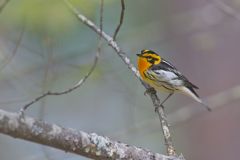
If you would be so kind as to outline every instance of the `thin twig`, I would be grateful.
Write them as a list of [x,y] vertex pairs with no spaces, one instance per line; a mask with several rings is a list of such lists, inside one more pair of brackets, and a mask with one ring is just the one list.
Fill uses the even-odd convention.
[[130,69],[134,72],[135,76],[139,78],[140,80],[140,76],[138,71],[131,62],[129,58],[127,57],[125,52],[121,51],[118,45],[115,41],[112,40],[114,39],[103,31],[101,32],[99,28],[91,21],[86,17],[78,12],[78,10],[67,0],[63,0],[72,13],[83,23],[86,25],[98,34],[100,35],[102,33],[102,38],[106,40],[108,43],[108,45],[112,47],[121,58],[128,67]]
[[102,42],[101,44],[102,40],[101,42],[102,38],[102,34],[103,26],[103,14],[104,0],[101,0],[100,5],[100,18],[99,16],[100,22],[100,26],[99,24],[100,29],[99,40],[98,46],[96,54],[97,57],[99,57],[101,52],[101,48]]
[[154,93],[150,93],[150,96],[152,99],[153,104],[156,110],[155,110],[157,113],[159,117],[160,122],[163,134],[166,147],[167,151],[167,154],[170,156],[175,156],[177,155],[174,148],[173,141],[171,137],[171,134],[169,129],[169,125],[166,118],[164,111],[162,107],[159,99],[156,94],[156,93],[152,92]]
[[6,6],[10,0],[6,0],[2,2],[0,6],[0,14]]
[[161,106],[159,107],[158,108],[157,114],[158,113],[161,125],[163,134],[164,136],[165,145],[167,146],[167,151],[168,155],[175,156],[177,155],[175,150],[174,147],[172,138],[170,132],[169,128],[169,124],[168,123],[164,112],[162,107]]
[[120,28],[122,25],[124,17],[125,5],[125,4],[124,0],[121,0],[121,10],[120,21],[115,31],[113,36],[113,40],[115,41],[118,33],[120,29]]
[[102,37],[103,23],[103,10],[104,4],[104,0],[101,0],[100,7],[100,26],[99,24],[100,28],[100,32],[101,30],[100,36],[100,40]]
[[21,108],[20,113],[23,114],[23,113],[28,107],[37,102],[43,98],[47,96],[54,96],[66,94],[78,88],[83,84],[84,84],[84,83],[90,75],[91,75],[95,68],[98,60],[98,56],[95,56],[93,64],[90,69],[88,73],[79,81],[72,87],[66,90],[59,92],[53,92],[49,91],[36,98],[32,101],[27,104]]
[[75,85],[71,88],[68,89],[64,91],[58,92],[53,92],[49,91],[36,98],[32,101],[27,104],[21,108],[20,113],[21,116],[23,116],[25,110],[30,106],[47,96],[49,96],[54,95],[54,96],[66,94],[80,87],[87,79],[92,73],[94,70],[97,64],[101,50],[101,41],[102,37],[103,19],[103,10],[104,0],[101,0],[100,9],[100,27],[99,42],[96,54],[94,60],[93,64],[86,76],[83,78]]
[[[64,1],[70,10],[79,20],[90,28],[98,34],[102,34],[102,37],[107,41],[109,46],[110,46],[115,50],[118,55],[128,67],[134,74],[142,83],[145,88],[147,89],[150,87],[144,83],[141,79],[138,71],[131,62],[129,58],[125,55],[127,54],[121,50],[118,45],[113,39],[113,38],[104,32],[103,31],[101,32],[99,28],[91,21],[86,17],[79,12],[78,11],[68,0],[64,0]],[[175,150],[173,144],[171,136],[169,129],[169,126],[166,120],[164,115],[165,115],[163,110],[162,110],[160,105],[160,101],[157,96],[156,93],[149,93],[149,97],[150,96],[154,106],[158,108],[157,112],[158,112],[159,117],[164,134],[163,133],[166,144],[167,150],[167,154],[171,156],[176,156]]]

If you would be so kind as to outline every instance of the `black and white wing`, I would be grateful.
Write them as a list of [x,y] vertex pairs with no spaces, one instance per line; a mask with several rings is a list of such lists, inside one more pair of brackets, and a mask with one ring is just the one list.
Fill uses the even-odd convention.
[[150,70],[146,71],[148,72],[148,75],[152,75],[155,79],[159,81],[159,83],[164,83],[174,87],[184,86],[191,90],[193,93],[197,95],[194,89],[198,89],[198,87],[193,84],[183,75],[177,70],[175,66],[174,66],[169,62],[163,59],[162,59],[160,64],[156,65],[154,65],[148,69]]

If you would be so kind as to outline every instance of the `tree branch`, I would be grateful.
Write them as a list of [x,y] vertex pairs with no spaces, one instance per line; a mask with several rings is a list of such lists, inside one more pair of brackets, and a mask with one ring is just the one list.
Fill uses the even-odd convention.
[[[126,53],[122,51],[118,45],[113,39],[112,37],[107,34],[103,31],[101,33],[101,30],[91,21],[86,17],[80,13],[78,11],[68,0],[64,0],[64,1],[70,10],[78,19],[79,20],[90,28],[94,31],[99,35],[102,34],[103,39],[105,39],[108,43],[109,46],[113,48],[118,55],[128,67],[134,74],[142,83],[145,88],[147,89],[150,87],[144,83],[141,79],[137,70],[126,55]],[[171,156],[175,156],[176,155],[172,140],[169,128],[168,122],[166,121],[165,114],[161,106],[160,105],[160,101],[156,94],[157,93],[148,93],[151,98],[152,101],[155,108],[157,107],[158,108],[157,110],[161,124],[162,129],[164,137],[164,139],[166,143],[167,150],[167,154]]]
[[96,133],[87,133],[82,131],[78,131],[73,129],[61,127],[55,124],[51,124],[43,121],[36,120],[32,118],[28,117],[20,118],[18,114],[4,111],[5,110],[0,110],[0,133],[6,134],[15,138],[18,138],[45,145],[59,149],[64,151],[73,153],[91,158],[98,159],[130,159],[137,160],[141,159],[148,160],[180,160],[181,157],[166,156],[133,146],[130,146],[126,144],[110,140],[109,138],[97,135]]

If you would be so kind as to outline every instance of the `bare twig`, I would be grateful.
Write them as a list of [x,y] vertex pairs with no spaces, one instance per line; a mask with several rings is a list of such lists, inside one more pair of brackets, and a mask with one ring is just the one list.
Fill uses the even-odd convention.
[[100,40],[102,37],[103,23],[103,10],[104,4],[104,0],[101,0],[100,7],[100,26],[99,24],[100,28],[100,32],[101,30],[100,36]]
[[0,110],[0,133],[5,134],[12,137],[22,139],[56,148],[64,151],[73,153],[94,159],[120,159],[124,160],[129,159],[137,160],[141,159],[148,160],[180,160],[181,157],[166,156],[161,154],[151,152],[151,151],[111,140],[109,138],[97,135],[96,133],[88,133],[68,128],[64,128],[55,124],[51,124],[43,121],[36,120],[27,116],[23,119],[19,119],[18,114]]
[[115,41],[118,33],[123,22],[124,16],[125,7],[125,3],[124,0],[121,0],[121,10],[120,21],[115,31],[113,36],[113,40]]
[[101,39],[102,41],[102,37],[103,23],[103,14],[104,0],[101,0],[100,3],[100,18],[99,16],[100,22],[100,26],[99,24],[100,29],[99,40],[98,46],[96,54],[96,57],[99,57],[101,52],[101,47],[102,43]]
[[24,112],[28,107],[42,99],[47,96],[53,95],[58,96],[56,95],[61,95],[66,94],[80,87],[87,79],[92,73],[94,70],[97,64],[101,50],[101,42],[102,36],[103,20],[103,10],[104,0],[101,0],[100,9],[100,27],[99,42],[97,50],[95,57],[94,62],[92,66],[86,76],[83,78],[74,86],[73,87],[61,92],[53,92],[49,91],[36,98],[32,101],[27,104],[21,108],[20,113],[22,117],[24,113]]
[[0,14],[6,6],[10,0],[4,0],[0,5]]
[[[130,60],[126,55],[126,53],[122,51],[118,45],[113,39],[113,38],[104,32],[103,31],[101,32],[99,28],[91,21],[86,17],[80,13],[78,11],[68,0],[64,0],[64,1],[70,10],[79,20],[90,28],[98,34],[102,34],[102,37],[107,41],[109,46],[110,46],[115,50],[118,55],[128,67],[134,74],[142,83],[145,88],[147,89],[150,87],[149,86],[142,82],[141,77],[140,79],[139,73]],[[157,96],[156,93],[149,93],[149,97],[150,96],[154,106],[158,108],[158,110],[157,110],[161,124],[162,130],[163,128],[165,143],[166,141],[167,153],[169,155],[174,156],[176,155],[175,150],[173,146],[173,141],[172,143],[171,135],[169,130],[169,126],[166,120],[164,115],[165,115],[163,110],[162,110],[160,105],[160,101]]]
[[36,98],[32,101],[27,104],[21,108],[20,113],[22,116],[24,113],[24,112],[28,107],[37,102],[43,98],[47,96],[54,96],[66,94],[78,88],[83,84],[84,84],[84,83],[90,75],[91,75],[95,68],[98,60],[98,56],[95,56],[95,58],[93,64],[90,69],[88,73],[77,83],[72,87],[66,90],[59,92],[53,92],[49,91]]
[[169,128],[169,124],[168,123],[163,109],[161,105],[159,104],[161,104],[159,99],[156,94],[157,93],[149,93],[151,94],[150,96],[152,99],[153,104],[156,109],[157,107],[157,110],[156,111],[159,117],[160,122],[164,138],[165,143],[167,150],[167,154],[170,156],[175,156],[177,155],[175,151],[173,143],[170,132]]
[[128,67],[130,69],[134,72],[135,76],[139,78],[140,79],[139,73],[132,63],[131,62],[129,58],[127,57],[125,52],[121,51],[118,45],[115,41],[112,40],[114,39],[103,31],[101,32],[99,28],[91,21],[86,17],[78,12],[78,10],[67,0],[63,0],[66,4],[70,10],[79,20],[90,28],[98,34],[100,35],[102,32],[102,38],[106,40],[108,43],[108,45],[112,47],[121,58]]

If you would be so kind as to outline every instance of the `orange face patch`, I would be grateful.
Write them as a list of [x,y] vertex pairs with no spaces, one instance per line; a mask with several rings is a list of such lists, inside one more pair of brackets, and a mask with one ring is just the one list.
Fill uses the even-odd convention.
[[144,81],[145,77],[146,78],[144,74],[144,72],[148,69],[153,65],[156,65],[160,63],[161,61],[161,57],[156,53],[150,50],[143,50],[142,49],[141,54],[137,54],[138,58],[138,67],[140,74]]

